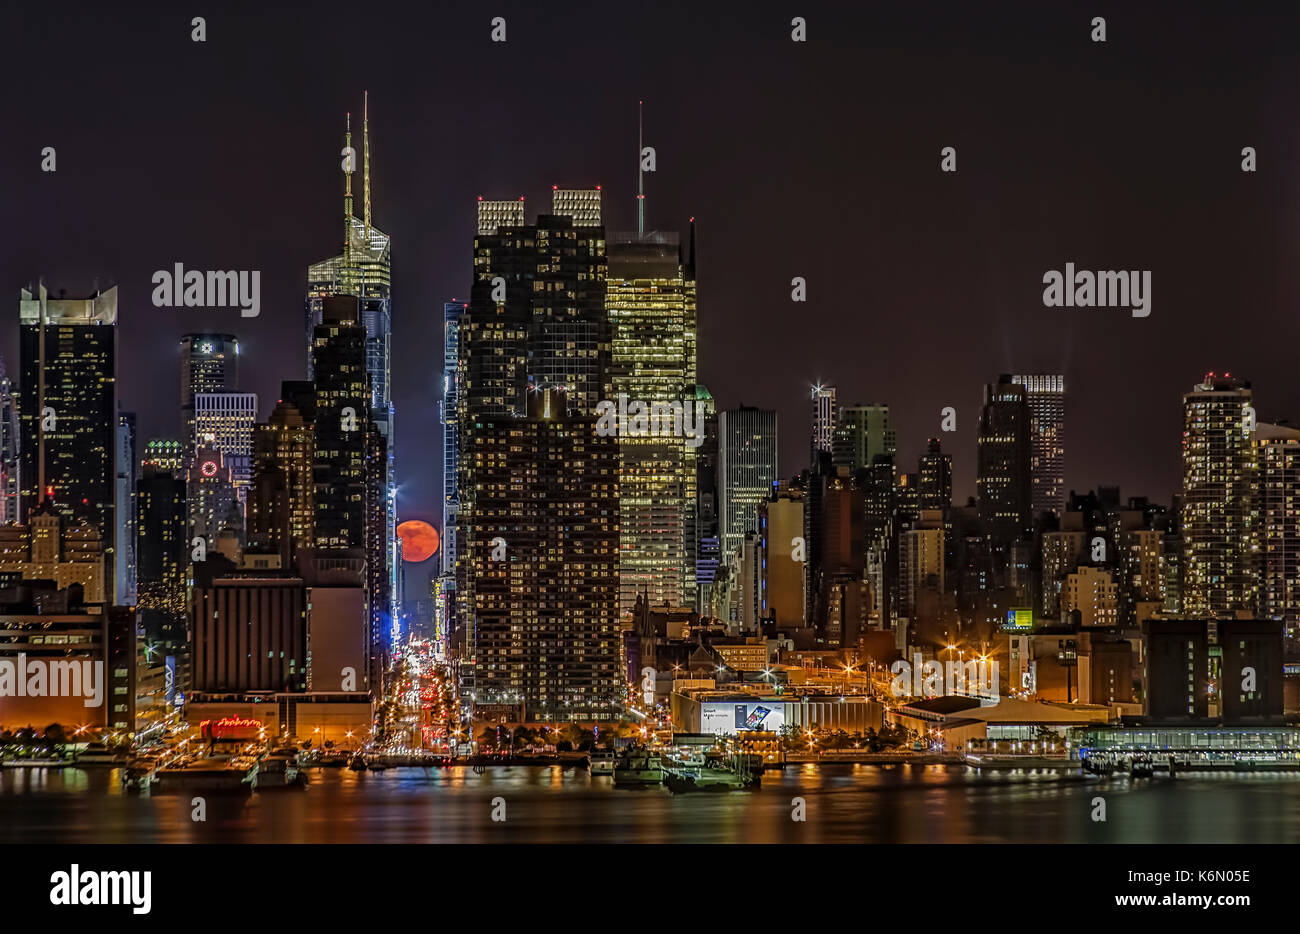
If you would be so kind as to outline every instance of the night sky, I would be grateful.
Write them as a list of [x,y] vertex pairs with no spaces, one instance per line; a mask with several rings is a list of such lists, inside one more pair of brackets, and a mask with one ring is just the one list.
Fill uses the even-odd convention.
[[[1300,383],[1295,373],[1300,142],[1300,12],[1217,3],[1130,4],[813,3],[303,4],[293,10],[174,0],[165,4],[26,3],[5,13],[0,279],[10,298],[0,351],[16,374],[18,289],[42,277],[54,293],[120,285],[121,404],[138,415],[140,440],[178,431],[178,336],[202,328],[234,332],[242,341],[241,389],[258,392],[265,417],[283,379],[304,376],[303,298],[307,265],[341,251],[343,117],[370,91],[374,223],[393,237],[394,390],[400,517],[439,520],[441,305],[469,293],[475,198],[529,198],[528,219],[549,208],[550,187],[604,186],[607,229],[635,228],[636,101],[645,99],[646,144],[656,147],[659,171],[647,177],[647,227],[682,230],[697,217],[701,379],[721,402],[779,409],[783,474],[795,473],[807,460],[810,383],[834,382],[843,402],[891,403],[907,471],[951,404],[960,429],[943,440],[954,459],[958,500],[974,492],[975,432],[982,385],[1009,370],[1067,374],[1066,488],[1109,484],[1165,502],[1180,483],[1180,396],[1209,369],[1252,379],[1260,420],[1300,419]],[[243,320],[236,309],[154,309],[150,276],[178,261],[187,268],[261,270],[262,316]],[[1071,261],[1079,268],[1151,270],[1152,315],[1138,320],[1123,309],[1045,309],[1042,275]],[[808,279],[808,304],[790,302],[791,277]],[[488,41],[492,16],[507,17],[507,43]],[[957,147],[958,172],[940,172],[941,147]],[[790,42],[790,18],[807,19],[808,43]],[[207,17],[207,43],[191,42],[191,16]],[[1241,147],[1257,148],[1259,172],[1241,172]],[[57,173],[40,172],[42,147],[57,148]],[[1107,42],[1090,41],[1092,17],[1107,17]]]

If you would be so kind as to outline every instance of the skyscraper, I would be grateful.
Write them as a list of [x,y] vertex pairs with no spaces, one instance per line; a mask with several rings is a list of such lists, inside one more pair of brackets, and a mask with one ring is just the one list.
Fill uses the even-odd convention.
[[693,563],[696,455],[704,429],[703,418],[695,418],[696,407],[696,311],[693,240],[684,252],[676,233],[611,233],[609,236],[606,299],[611,337],[611,380],[614,399],[626,398],[629,404],[691,406],[689,416],[700,437],[691,439],[663,430],[634,435],[620,429],[620,612],[630,613],[639,594],[652,606],[695,606],[697,582]]
[[253,393],[221,392],[199,392],[192,397],[193,431],[192,443],[194,448],[209,446],[221,450],[238,486],[246,486],[252,479],[252,438],[258,412],[258,396]]
[[1031,441],[1030,418],[1026,388],[1012,381],[1010,376],[1003,375],[996,384],[986,385],[979,424],[977,468],[977,488],[980,518],[989,524],[994,541],[1005,546],[1031,530]]
[[117,520],[119,525],[117,536],[118,545],[114,569],[116,601],[123,605],[135,605],[137,598],[136,588],[137,572],[135,495],[136,491],[136,419],[134,413],[118,412],[118,419],[115,487]]
[[899,598],[897,612],[899,616],[911,619],[917,615],[921,596],[926,593],[941,594],[945,592],[945,535],[941,513],[936,510],[927,510],[920,515],[913,528],[902,531],[899,537]]
[[1031,482],[1031,506],[1035,513],[1051,511],[1059,515],[1063,512],[1065,503],[1064,472],[1064,376],[1056,374],[1013,375],[1012,382],[1025,387],[1030,414]]
[[186,580],[190,551],[185,479],[178,470],[174,471],[145,461],[142,466],[136,493],[137,604],[146,636],[151,642],[161,643],[169,654],[178,654],[185,649]]
[[1246,380],[1211,373],[1184,396],[1182,532],[1184,552],[1183,611],[1190,618],[1230,616],[1237,611],[1255,611],[1258,595],[1259,523],[1257,513],[1258,466],[1252,436],[1255,421],[1250,384]]
[[694,387],[694,398],[704,404],[704,441],[695,452],[696,493],[693,519],[694,533],[694,545],[687,562],[693,567],[697,590],[695,608],[702,616],[715,616],[714,587],[720,563],[720,526],[717,474],[718,468],[718,423],[715,400],[703,383]]
[[817,384],[812,387],[811,392],[812,413],[811,458],[810,463],[815,463],[818,452],[832,452],[834,435],[838,416],[835,386]]
[[326,549],[365,548],[366,444],[369,389],[365,361],[365,330],[358,319],[358,301],[353,295],[325,297],[322,323],[316,327],[312,357],[315,389],[313,492],[313,521],[315,546]]
[[1290,656],[1300,642],[1300,511],[1295,508],[1300,499],[1300,429],[1284,426],[1258,423],[1253,437],[1259,472],[1258,495],[1260,574],[1259,613],[1262,617],[1284,620],[1284,640]]
[[805,619],[805,548],[798,542],[803,538],[805,505],[803,490],[782,481],[769,500],[759,506],[760,579],[759,618],[771,618],[780,630],[802,629]]
[[439,403],[440,419],[443,436],[443,516],[440,555],[442,573],[454,577],[457,552],[457,529],[460,501],[458,482],[459,446],[458,428],[459,408],[459,334],[462,318],[468,303],[453,301],[444,304],[444,317],[443,346],[444,350],[442,398]]
[[194,396],[199,393],[224,393],[237,391],[239,348],[235,335],[222,333],[190,333],[180,339],[180,392],[183,420],[184,437],[192,441],[194,437]]
[[35,292],[21,291],[20,312],[21,399],[20,420],[22,511],[25,517],[44,499],[50,499],[68,526],[76,519],[87,519],[100,531],[108,572],[105,578],[112,582],[117,550],[116,465],[117,443],[116,351],[117,287],[83,299],[50,298],[43,285]]
[[226,461],[224,453],[212,447],[201,447],[194,452],[192,461],[186,473],[186,502],[189,522],[188,539],[193,547],[196,538],[202,540],[204,560],[208,554],[220,552],[237,564],[244,531],[242,513],[230,466]]
[[778,440],[776,411],[743,406],[719,412],[719,461],[718,472],[721,550],[725,561],[742,543],[746,532],[758,530],[758,505],[767,499],[778,476]]
[[[466,479],[466,454],[483,418],[526,418],[530,394],[559,387],[574,414],[592,414],[601,400],[609,398],[609,334],[605,303],[605,239],[603,227],[576,227],[569,215],[540,215],[534,225],[517,224],[524,206],[488,212],[480,200],[479,229],[474,241],[474,273],[469,304],[462,313],[457,331],[458,484],[456,627],[467,649],[473,647],[473,604],[462,588],[466,578],[464,541],[474,533],[476,487]],[[462,664],[463,688],[467,690],[475,668]]]
[[463,490],[473,492],[463,531],[458,594],[469,610],[477,714],[531,720],[618,719],[625,695],[620,671],[617,599],[618,537],[618,455],[616,438],[597,434],[593,417],[573,415],[559,390],[544,390],[530,396],[531,414],[523,418],[504,415],[474,417],[462,460]]
[[140,463],[142,468],[150,466],[172,472],[178,476],[183,473],[188,459],[186,442],[175,438],[153,438],[148,441],[141,457]]
[[4,367],[4,361],[0,357],[0,524],[17,523],[21,521],[20,508],[19,423],[18,400]]
[[292,402],[281,399],[266,423],[255,425],[253,446],[254,477],[247,505],[247,536],[250,549],[265,553],[278,553],[283,568],[291,567],[300,549],[314,546],[314,523],[313,422],[309,422]]
[[360,319],[359,301],[354,295],[325,296],[322,305],[322,323],[316,327],[313,351],[313,533],[318,550],[345,553],[351,558],[363,556],[367,619],[362,623],[370,653],[368,681],[373,690],[380,691],[393,616],[391,571],[396,561],[386,530],[394,499],[387,481],[387,438],[367,407],[369,395],[366,350],[367,331]]
[[[368,397],[367,412],[357,411],[358,417],[368,416],[383,441],[383,475],[372,480],[382,492],[383,528],[372,533],[388,544],[396,541],[396,497],[394,447],[395,418],[391,397],[391,341],[392,319],[391,294],[391,238],[372,224],[370,139],[368,129],[368,93],[364,97],[362,130],[363,210],[360,219],[353,214],[352,176],[356,166],[355,151],[344,169],[344,208],[342,253],[309,267],[305,327],[308,349],[307,378],[314,378],[316,327],[324,321],[324,304],[329,296],[351,295],[357,297],[357,318],[364,330],[364,355]],[[381,560],[387,595],[384,606],[371,609],[390,617],[395,610],[397,566],[394,549],[386,546],[375,560]],[[352,140],[349,113],[344,146],[351,152]]]
[[464,388],[460,400],[467,414],[525,414],[527,391],[563,386],[570,404],[578,413],[593,413],[598,403],[609,396],[609,332],[605,306],[605,235],[602,227],[577,227],[568,215],[541,215],[533,226],[499,227],[492,234],[480,233],[475,240],[475,275],[468,308],[461,317],[459,374]]
[[857,404],[840,407],[837,425],[832,441],[833,467],[845,466],[851,471],[871,466],[879,455],[895,458],[897,447],[896,433],[891,424],[889,406],[881,404]]
[[594,227],[603,226],[601,190],[599,186],[592,189],[563,189],[553,185],[553,195],[552,214],[571,216],[576,227]]
[[[810,476],[809,513],[806,536],[808,547],[808,622],[814,627],[819,643],[836,646],[855,646],[872,610],[872,589],[867,572],[867,553],[871,543],[868,534],[864,490],[858,487],[846,466],[826,471],[819,470]],[[821,466],[826,466],[823,454]]]
[[477,202],[477,231],[478,235],[494,236],[500,227],[523,227],[525,223],[525,202],[523,196],[517,200],[495,201],[485,200],[480,196]]
[[942,452],[940,440],[932,438],[927,441],[927,452],[920,457],[918,464],[918,494],[920,510],[948,510],[952,504],[952,456]]

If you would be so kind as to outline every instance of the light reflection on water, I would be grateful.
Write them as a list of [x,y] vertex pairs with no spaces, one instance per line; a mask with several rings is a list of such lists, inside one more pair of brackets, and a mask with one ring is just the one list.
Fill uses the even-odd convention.
[[[1300,774],[1180,775],[1176,780],[1085,777],[1055,772],[976,772],[961,766],[804,765],[765,774],[761,791],[673,795],[664,788],[616,789],[608,777],[591,778],[586,771],[518,767],[475,774],[469,769],[390,769],[382,773],[313,769],[308,789],[267,791],[248,796],[206,795],[207,822],[191,821],[191,795],[140,795],[122,790],[117,769],[0,769],[0,842],[341,843],[394,842],[735,842],[740,843],[963,842],[1295,842],[1300,836]],[[1092,822],[1093,798],[1105,797],[1108,821]],[[505,798],[507,821],[492,822],[493,798]],[[791,821],[794,797],[804,798],[807,821]]]

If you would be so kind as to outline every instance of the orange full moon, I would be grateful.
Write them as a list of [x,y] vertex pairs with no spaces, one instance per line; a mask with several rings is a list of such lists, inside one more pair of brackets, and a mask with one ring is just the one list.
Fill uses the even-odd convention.
[[440,540],[437,530],[425,521],[409,520],[397,525],[397,534],[402,542],[402,558],[409,563],[420,563],[430,558],[438,552]]

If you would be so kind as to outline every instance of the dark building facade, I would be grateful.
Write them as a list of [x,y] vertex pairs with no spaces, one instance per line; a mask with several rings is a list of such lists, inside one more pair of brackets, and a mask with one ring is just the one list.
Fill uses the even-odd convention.
[[1146,648],[1145,697],[1144,715],[1150,721],[1179,721],[1202,720],[1208,716],[1209,680],[1208,625],[1205,620],[1155,620],[1144,623],[1142,631]]
[[1031,531],[1032,506],[1031,439],[1030,413],[1026,387],[1013,383],[1010,376],[1003,375],[998,383],[986,386],[979,424],[977,471],[977,488],[980,517],[988,523],[993,541],[998,544],[1008,544]]
[[187,494],[187,480],[173,471],[146,464],[137,483],[136,503],[137,604],[146,636],[153,641],[162,643],[170,654],[183,652],[186,640],[186,606],[189,557]]
[[371,409],[365,328],[356,296],[332,295],[322,298],[321,323],[314,329],[313,354],[312,434],[313,438],[313,534],[316,548],[323,551],[360,552],[366,557],[366,618],[358,623],[364,627],[371,650],[370,685],[378,691],[388,645],[390,595],[388,537],[389,488],[387,484],[389,452],[387,440]]
[[20,409],[22,512],[27,515],[48,497],[65,521],[84,518],[98,528],[104,542],[107,586],[112,600],[118,533],[116,475],[117,432],[116,353],[117,287],[84,299],[50,298],[42,285],[36,293],[22,290],[20,313],[21,394]]
[[1282,620],[1226,619],[1218,621],[1218,641],[1222,654],[1220,687],[1223,720],[1228,723],[1281,721],[1283,715],[1283,634],[1284,624]]
[[314,450],[313,473],[314,495],[314,535],[317,548],[342,548],[365,547],[367,421],[369,396],[366,368],[365,330],[359,319],[357,300],[352,296],[330,296],[323,301],[323,320],[314,332],[313,355],[315,411],[313,422]]
[[298,692],[307,690],[308,662],[305,589],[302,578],[283,572],[241,572],[219,555],[210,555],[206,561],[195,564],[195,580],[191,610],[191,691],[201,693]]

